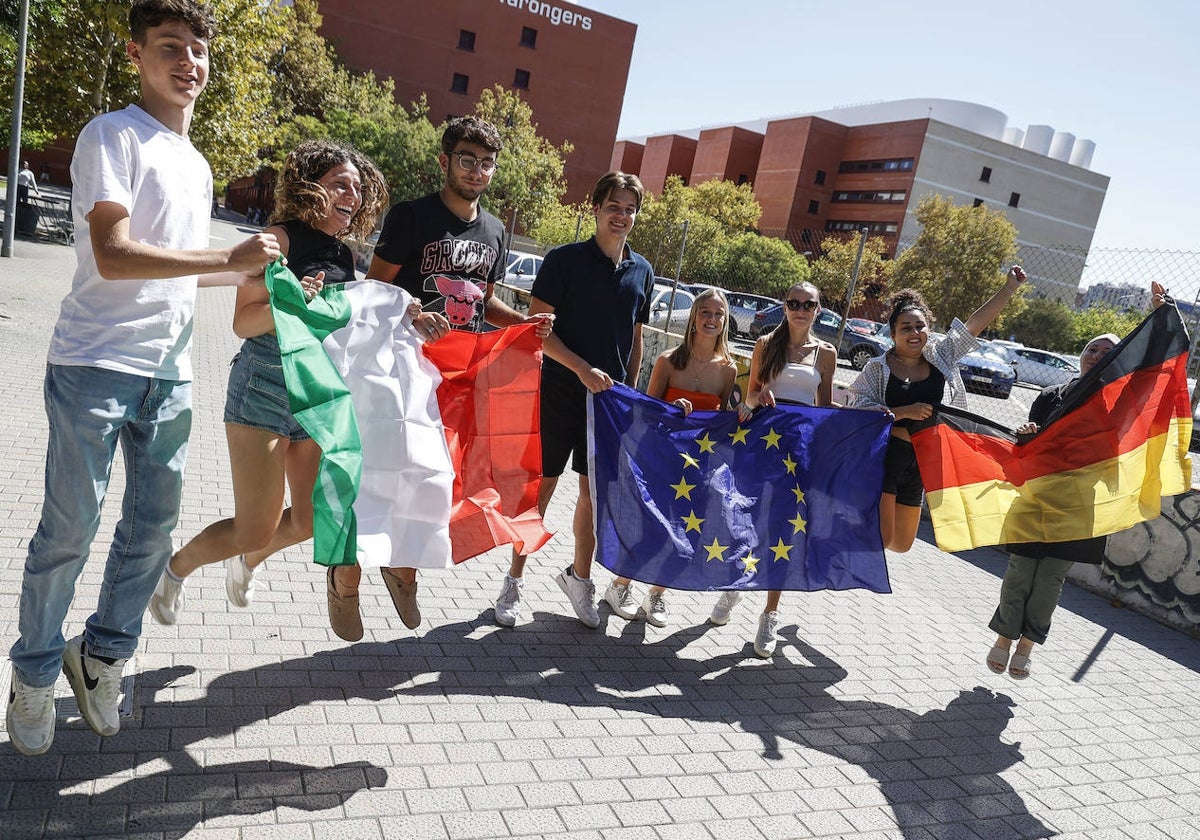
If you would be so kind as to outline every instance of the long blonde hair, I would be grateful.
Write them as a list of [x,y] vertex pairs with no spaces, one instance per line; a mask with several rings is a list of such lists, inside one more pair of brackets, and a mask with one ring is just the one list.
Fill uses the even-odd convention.
[[[684,341],[678,345],[668,358],[673,367],[678,370],[684,370],[691,361],[692,345],[696,331],[699,310],[705,301],[715,299],[725,306],[726,314],[726,324],[728,324],[728,303],[723,292],[715,288],[709,288],[698,293],[691,307],[684,334]],[[727,327],[718,334],[714,350],[723,361],[732,361],[727,339]]]

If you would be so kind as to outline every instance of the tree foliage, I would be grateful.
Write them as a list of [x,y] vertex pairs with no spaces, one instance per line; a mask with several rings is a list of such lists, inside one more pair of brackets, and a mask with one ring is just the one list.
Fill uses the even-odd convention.
[[1076,312],[1074,320],[1074,341],[1070,352],[1079,353],[1091,339],[1108,332],[1123,338],[1141,323],[1147,313],[1142,311],[1118,310],[1106,305],[1098,305]]
[[[822,302],[828,307],[843,313],[859,247],[860,237],[828,236],[821,242],[820,255],[813,263],[810,281],[820,289]],[[895,264],[892,260],[887,260],[888,244],[881,237],[871,237],[865,242],[853,299],[850,303],[850,310],[860,304],[869,296],[878,296],[879,291],[888,286]]]
[[780,298],[792,285],[810,279],[809,263],[786,241],[753,233],[742,233],[725,239],[720,245],[716,262],[717,274],[724,288]]
[[534,226],[526,229],[528,235],[543,246],[550,248],[588,239],[595,233],[595,218],[591,204],[585,201],[575,205],[563,205],[557,204],[548,208]]
[[1074,350],[1076,331],[1076,312],[1060,301],[1044,298],[1034,298],[1026,301],[1025,309],[1005,322],[1005,333],[1026,345],[1056,352],[1070,352]]
[[[919,201],[915,214],[922,228],[914,244],[896,258],[892,286],[915,288],[926,298],[939,328],[946,328],[955,317],[965,319],[999,290],[1005,281],[1005,274],[1016,253],[1016,229],[1003,212],[982,206],[977,207],[955,206],[949,198],[931,193]],[[1013,317],[1022,308],[1017,297],[1005,311],[1005,317]]]

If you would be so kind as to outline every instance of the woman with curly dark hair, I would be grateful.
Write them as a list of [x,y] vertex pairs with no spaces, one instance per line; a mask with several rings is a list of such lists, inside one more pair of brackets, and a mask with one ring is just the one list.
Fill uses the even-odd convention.
[[[150,601],[149,612],[161,624],[174,625],[185,601],[185,578],[201,566],[226,560],[226,594],[233,605],[246,608],[253,598],[255,569],[271,554],[312,536],[312,496],[321,452],[290,412],[268,291],[260,281],[237,289],[233,331],[245,341],[232,363],[224,418],[233,474],[234,516],[211,524],[173,555]],[[355,279],[354,255],[344,240],[351,237],[364,241],[373,231],[378,214],[387,206],[387,186],[377,166],[354,148],[326,140],[303,141],[288,155],[277,181],[275,209],[266,232],[276,235],[282,252],[310,300],[325,283],[343,283]],[[355,598],[338,600],[344,608],[335,619],[331,597],[331,622],[340,637],[355,641],[363,635]],[[292,506],[284,509],[285,483],[290,490]]]
[[891,298],[888,322],[894,346],[884,354],[869,361],[850,388],[854,406],[889,410],[895,419],[885,455],[884,481],[879,513],[883,547],[899,552],[909,551],[916,537],[924,490],[909,432],[914,425],[931,417],[936,406],[943,403],[966,409],[965,387],[958,369],[958,360],[979,346],[977,338],[997,316],[1027,277],[1019,265],[1011,267],[1005,285],[964,323],[955,318],[945,336],[934,340],[930,338],[931,312],[920,294],[911,289],[900,290]]

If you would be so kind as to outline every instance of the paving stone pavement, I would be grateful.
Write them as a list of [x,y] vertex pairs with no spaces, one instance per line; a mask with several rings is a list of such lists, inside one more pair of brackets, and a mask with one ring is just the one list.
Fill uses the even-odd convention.
[[[578,840],[680,840],[825,837],[870,840],[1010,840],[1051,837],[1121,840],[1200,839],[1200,642],[1069,585],[1047,648],[1036,653],[1033,679],[1018,683],[983,666],[1004,557],[989,549],[952,556],[936,550],[927,529],[909,554],[888,556],[894,593],[787,593],[782,603],[784,640],[772,660],[758,660],[749,645],[762,596],[748,595],[724,628],[705,623],[714,596],[670,592],[671,624],[662,629],[620,620],[603,607],[600,629],[584,629],[551,578],[570,561],[570,510],[565,486],[547,516],[558,536],[530,562],[526,592],[533,616],[515,630],[496,627],[490,610],[507,563],[505,551],[492,552],[451,571],[421,576],[424,625],[415,633],[400,626],[381,580],[363,582],[364,642],[348,646],[330,632],[325,614],[322,575],[301,545],[269,561],[252,609],[227,604],[221,566],[208,567],[189,580],[187,608],[176,628],[145,622],[140,653],[125,680],[130,710],[117,737],[101,740],[79,719],[64,680],[59,687],[59,728],[50,753],[26,759],[0,738],[0,838],[122,835],[141,838],[572,838]],[[46,428],[40,393],[48,335],[74,264],[68,247],[17,242],[17,257],[0,261],[0,621],[6,646],[16,638],[21,565],[39,514]],[[227,367],[238,343],[231,332],[232,290],[204,290],[197,320],[195,422],[178,538],[232,512],[232,493],[221,418]],[[94,606],[123,479],[118,461],[103,524],[66,625],[76,634]],[[223,222],[213,232],[227,244],[240,233]],[[601,589],[612,576],[597,569]],[[10,675],[0,665],[0,691]]]

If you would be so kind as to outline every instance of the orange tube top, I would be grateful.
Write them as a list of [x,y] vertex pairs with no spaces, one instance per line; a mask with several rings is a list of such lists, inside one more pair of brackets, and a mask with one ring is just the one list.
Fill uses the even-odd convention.
[[702,392],[691,391],[668,386],[663,397],[664,401],[670,403],[677,399],[683,398],[690,401],[694,410],[720,410],[720,395]]

